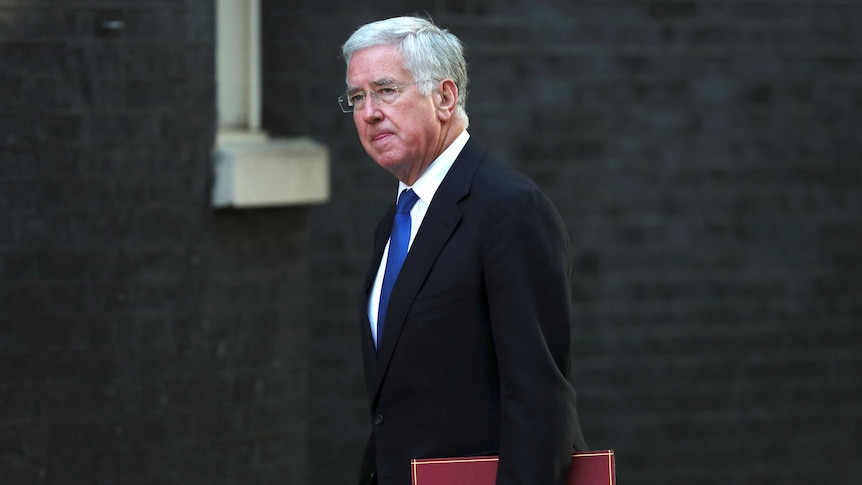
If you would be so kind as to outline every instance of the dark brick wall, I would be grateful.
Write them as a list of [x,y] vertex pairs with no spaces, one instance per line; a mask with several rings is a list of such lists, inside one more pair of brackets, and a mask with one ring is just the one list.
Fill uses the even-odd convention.
[[333,202],[312,211],[312,278],[311,455],[313,483],[349,483],[368,427],[356,338],[356,291],[367,261],[372,227],[394,191],[394,181],[362,153],[350,118],[341,115],[335,102],[345,79],[339,46],[361,22],[424,10],[465,40],[471,77],[471,132],[492,150],[537,180],[559,207],[578,249],[574,380],[581,397],[580,409],[588,442],[595,448],[615,447],[624,483],[850,483],[862,479],[858,438],[862,329],[862,194],[862,115],[862,5],[852,0],[546,1],[346,2],[266,1],[271,39],[267,116],[269,129],[286,134],[309,133],[332,149]]
[[[286,476],[307,483],[307,377],[309,336],[306,305],[308,210],[303,208],[215,213],[209,206],[211,152],[215,134],[214,9],[212,2],[0,1],[0,397],[0,481],[4,484],[46,484],[145,483],[214,484],[283,483]],[[125,18],[128,29],[114,36],[98,36],[96,27],[101,18]]]
[[[363,154],[350,119],[340,113],[334,99],[344,86],[340,44],[360,22],[424,10],[466,41],[471,78],[471,132],[496,153],[537,180],[559,207],[578,250],[574,375],[587,442],[595,448],[616,448],[622,481],[642,483],[856,483],[862,476],[858,462],[862,295],[862,143],[858,136],[862,98],[862,6],[852,0],[551,1],[323,2],[264,0],[264,127],[277,136],[308,135],[327,144],[331,153],[333,199],[321,207],[213,212],[208,203],[215,129],[212,2],[53,2],[0,0],[0,475],[2,483],[351,483],[368,428],[357,344],[357,290],[369,256],[371,229],[393,193],[394,181]],[[129,29],[114,38],[96,36],[96,21],[107,14],[125,16]]]

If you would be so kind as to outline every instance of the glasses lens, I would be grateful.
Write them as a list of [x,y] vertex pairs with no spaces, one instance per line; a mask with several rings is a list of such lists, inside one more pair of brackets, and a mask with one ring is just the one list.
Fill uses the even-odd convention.
[[378,99],[384,103],[388,104],[392,104],[399,96],[401,87],[397,86],[387,86],[379,88],[376,92],[376,99]]
[[354,109],[349,102],[349,101],[346,95],[343,95],[338,98],[338,102],[340,106],[340,107],[344,113],[349,113],[353,111]]

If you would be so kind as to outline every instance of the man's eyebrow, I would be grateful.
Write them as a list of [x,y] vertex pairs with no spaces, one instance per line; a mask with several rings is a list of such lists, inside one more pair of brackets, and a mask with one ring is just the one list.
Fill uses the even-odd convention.
[[395,84],[395,80],[394,80],[390,78],[385,78],[371,82],[375,86],[381,86],[386,85]]
[[[391,78],[383,78],[376,80],[372,81],[371,84],[376,87],[396,84],[395,80]],[[363,89],[356,86],[351,86],[347,88],[347,93],[354,93]]]

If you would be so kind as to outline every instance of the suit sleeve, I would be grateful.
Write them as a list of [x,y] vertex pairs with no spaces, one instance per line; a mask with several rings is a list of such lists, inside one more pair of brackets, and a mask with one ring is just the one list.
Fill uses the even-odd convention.
[[490,318],[499,367],[501,402],[500,458],[496,485],[536,483],[555,485],[565,483],[577,421],[574,392],[568,381],[571,353],[570,330],[570,297],[571,257],[568,237],[556,208],[534,187],[505,196],[489,212],[482,251]]

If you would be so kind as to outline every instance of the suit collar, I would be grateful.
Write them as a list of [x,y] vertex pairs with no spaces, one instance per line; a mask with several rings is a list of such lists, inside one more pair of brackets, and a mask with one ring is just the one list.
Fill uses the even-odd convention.
[[399,182],[399,194],[404,190],[408,188],[414,190],[421,200],[428,204],[430,204],[440,186],[470,137],[468,132],[465,129],[437,158],[425,171],[412,186],[408,186],[402,182]]

